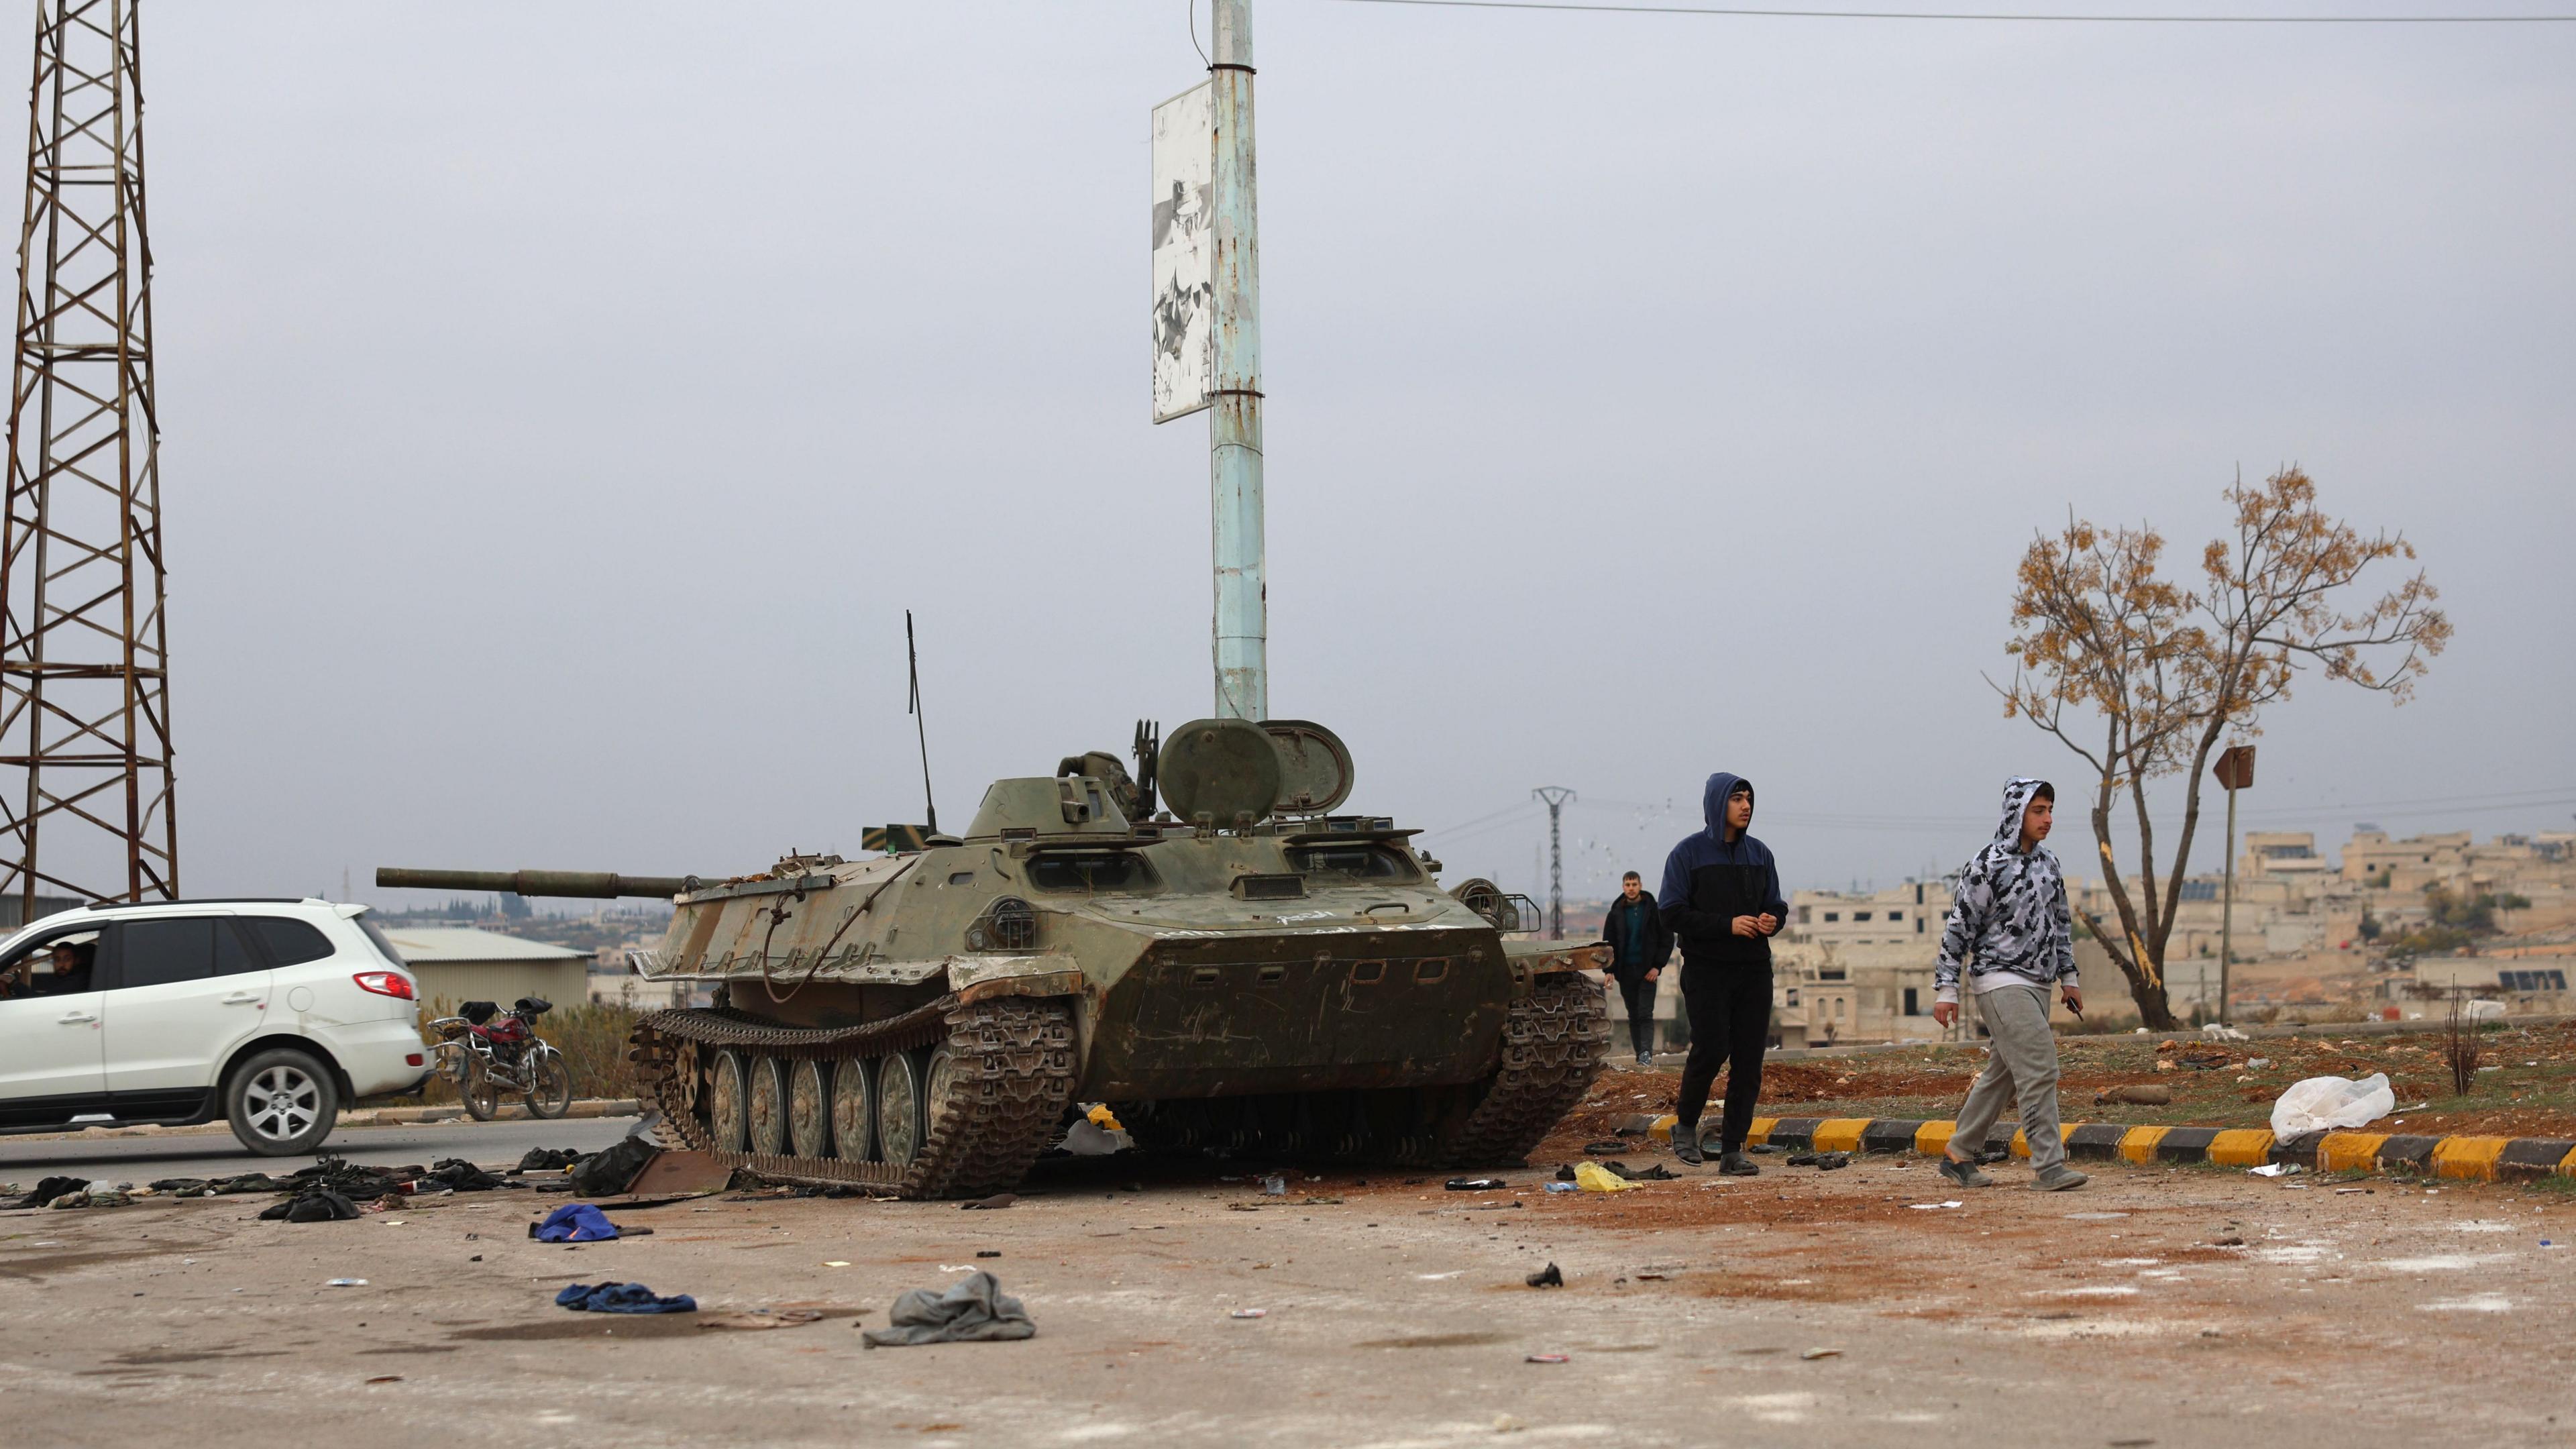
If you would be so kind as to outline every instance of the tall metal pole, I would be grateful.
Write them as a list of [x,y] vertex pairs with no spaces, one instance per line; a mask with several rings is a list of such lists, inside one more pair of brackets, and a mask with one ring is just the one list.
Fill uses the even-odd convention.
[[1212,390],[1210,421],[1214,590],[1213,644],[1218,718],[1267,719],[1266,598],[1253,62],[1249,0],[1213,0],[1212,106],[1215,130],[1212,202],[1215,260]]
[[2232,912],[2235,863],[2237,787],[2231,782],[2227,789],[2226,853],[2222,915],[2221,981],[2216,1019],[2223,1024],[2228,1019],[2232,958]]
[[138,0],[39,0],[26,197],[21,238],[5,513],[0,519],[0,772],[23,771],[0,789],[0,892],[25,918],[45,891],[93,900],[175,898],[178,890],[164,618],[164,585],[141,113]]
[[1547,804],[1550,822],[1549,848],[1550,855],[1550,939],[1564,939],[1561,839],[1561,809],[1564,804],[1576,798],[1576,791],[1563,787],[1540,787],[1532,793]]

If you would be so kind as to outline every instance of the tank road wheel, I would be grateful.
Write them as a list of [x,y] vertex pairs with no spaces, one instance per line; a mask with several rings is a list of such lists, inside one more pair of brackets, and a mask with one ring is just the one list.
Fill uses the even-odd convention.
[[853,1056],[834,1062],[829,1106],[832,1146],[838,1159],[845,1162],[872,1161],[874,1098],[871,1062]]
[[803,1158],[821,1159],[830,1156],[832,1118],[830,1110],[829,1076],[831,1062],[807,1057],[792,1064],[788,1094],[788,1120],[794,1155]]
[[712,1148],[717,1151],[746,1152],[749,1085],[744,1054],[730,1047],[719,1052],[715,1059],[708,1096],[708,1115]]
[[748,1129],[749,1151],[757,1155],[782,1156],[787,1152],[788,1140],[786,1061],[774,1056],[760,1055],[749,1061]]
[[957,1095],[962,1082],[973,1065],[964,1060],[958,1046],[949,1042],[941,1042],[929,1052],[925,1069],[923,1117],[927,1128],[939,1123],[944,1112]]
[[876,1079],[876,1132],[881,1161],[898,1166],[909,1165],[920,1151],[925,1133],[923,1121],[924,1094],[921,1063],[909,1052],[893,1052],[881,1060]]

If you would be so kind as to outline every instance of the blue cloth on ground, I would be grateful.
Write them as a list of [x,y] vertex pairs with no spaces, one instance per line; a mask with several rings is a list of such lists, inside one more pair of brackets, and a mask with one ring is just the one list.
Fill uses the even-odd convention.
[[596,1206],[585,1203],[569,1203],[557,1207],[543,1222],[532,1229],[531,1236],[542,1242],[586,1242],[617,1239],[620,1231]]
[[578,1311],[637,1314],[694,1312],[697,1308],[694,1298],[686,1294],[658,1297],[647,1286],[637,1283],[607,1283],[592,1285],[575,1283],[560,1292],[555,1300],[559,1306]]

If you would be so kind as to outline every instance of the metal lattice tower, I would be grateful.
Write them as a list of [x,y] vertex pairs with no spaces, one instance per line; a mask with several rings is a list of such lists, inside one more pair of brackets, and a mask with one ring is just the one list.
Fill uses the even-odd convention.
[[158,486],[141,111],[138,0],[39,0],[9,439],[10,465],[0,539],[0,894],[31,914],[39,891],[96,899],[175,898],[178,887],[167,687],[161,513]]
[[1539,787],[1532,794],[1547,804],[1550,823],[1549,846],[1550,862],[1549,939],[1564,939],[1561,839],[1561,807],[1576,798],[1576,791],[1562,787]]

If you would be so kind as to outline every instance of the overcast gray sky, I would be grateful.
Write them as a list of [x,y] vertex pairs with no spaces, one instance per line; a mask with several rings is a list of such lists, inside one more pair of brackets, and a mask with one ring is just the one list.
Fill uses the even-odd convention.
[[[1991,25],[1542,14],[1257,0],[1274,712],[1330,723],[1358,755],[1360,807],[1424,827],[1451,870],[1530,889],[1544,822],[1529,787],[1572,786],[1570,889],[1657,867],[1713,768],[1750,775],[1791,885],[1843,885],[1954,865],[1982,841],[2007,774],[2067,775],[2072,758],[1995,707],[2012,565],[2033,530],[2079,513],[2161,525],[2186,562],[2219,527],[2230,473],[2303,462],[2333,510],[2417,540],[2459,634],[2409,708],[2311,682],[2270,718],[2250,824],[2563,829],[2574,810],[2570,456],[2576,440],[2576,28]],[[381,863],[736,872],[921,813],[902,669],[902,609],[916,610],[942,818],[962,826],[985,783],[1209,709],[1205,423],[1147,423],[1147,108],[1201,78],[1181,4],[233,4],[152,5],[145,56],[184,883],[190,893],[336,891]],[[2445,802],[2518,791],[2553,802],[2471,812]]]

